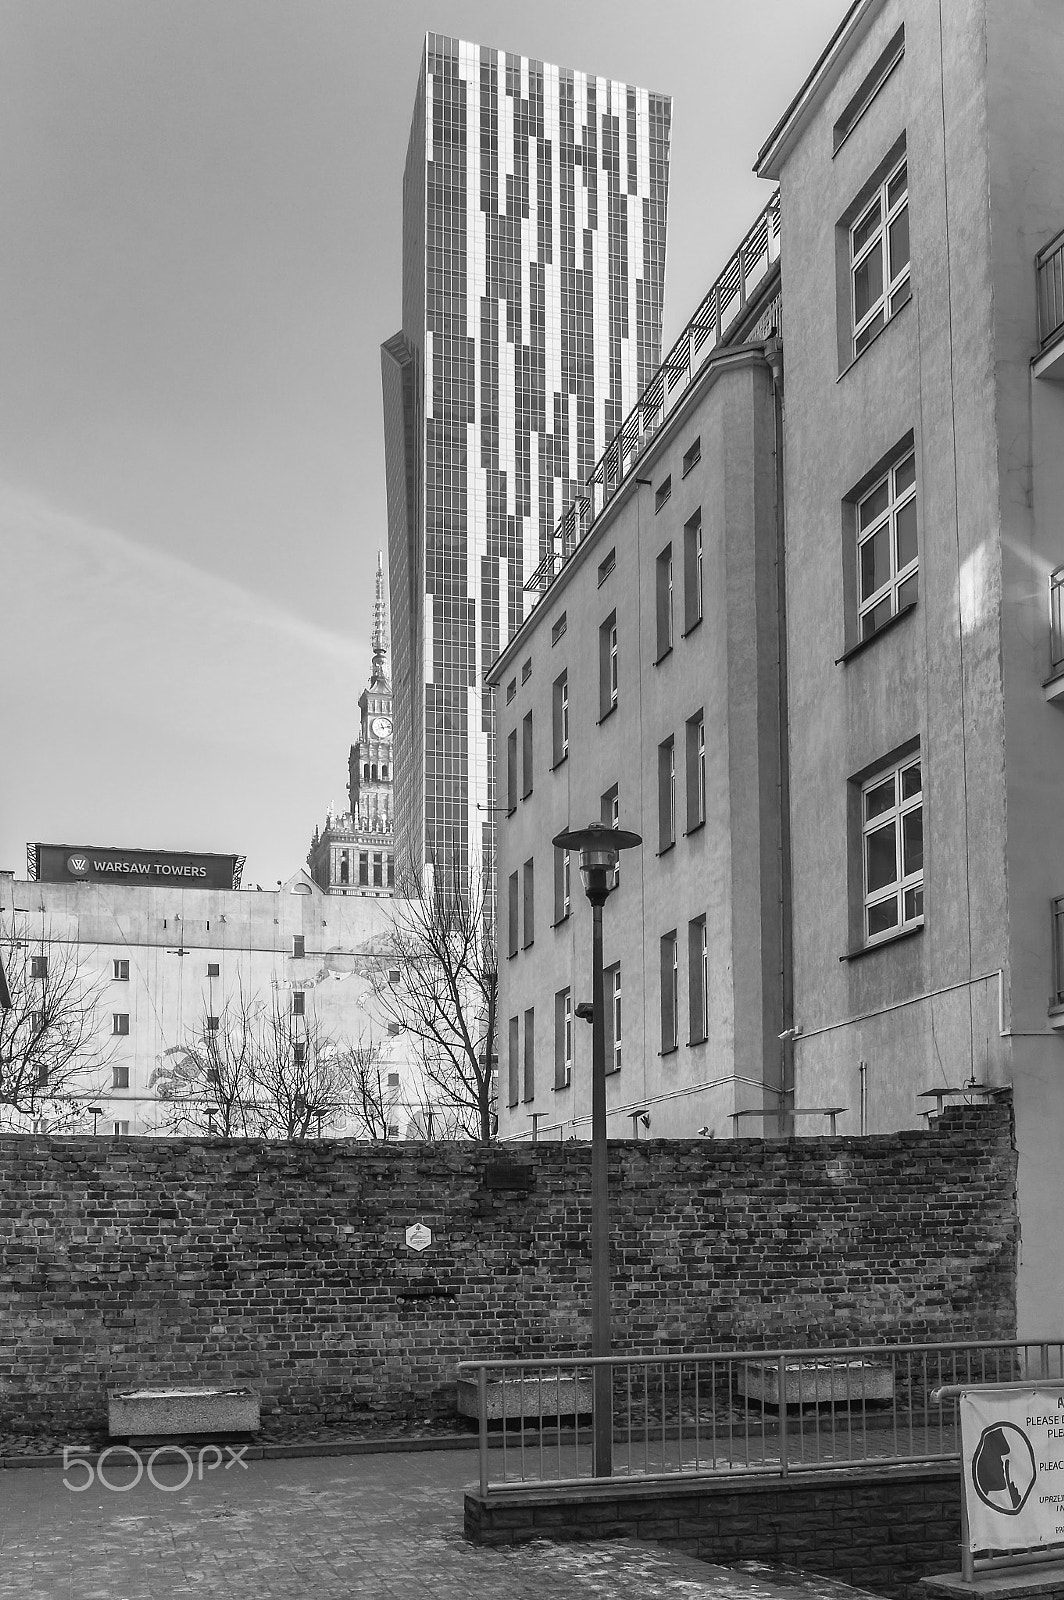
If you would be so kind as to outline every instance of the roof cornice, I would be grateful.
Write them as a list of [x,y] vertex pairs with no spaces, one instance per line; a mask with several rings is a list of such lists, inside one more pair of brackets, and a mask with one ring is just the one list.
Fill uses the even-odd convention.
[[855,0],[797,94],[759,152],[753,170],[759,177],[779,181],[782,165],[826,92],[867,32],[886,0]]

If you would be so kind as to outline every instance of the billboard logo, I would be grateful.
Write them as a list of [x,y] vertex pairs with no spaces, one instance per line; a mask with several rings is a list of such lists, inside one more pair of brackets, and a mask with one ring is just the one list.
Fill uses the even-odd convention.
[[1018,1427],[1008,1422],[997,1421],[984,1429],[972,1458],[972,1479],[980,1500],[991,1509],[1010,1516],[1017,1515],[1024,1505],[1036,1480],[1037,1470],[1034,1453],[1027,1435]]
[[89,870],[89,862],[88,857],[82,854],[75,854],[68,857],[66,864],[71,875],[77,877],[87,877]]

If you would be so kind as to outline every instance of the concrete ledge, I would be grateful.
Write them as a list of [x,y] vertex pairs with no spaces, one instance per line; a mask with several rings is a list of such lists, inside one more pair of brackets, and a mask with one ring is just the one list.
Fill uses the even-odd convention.
[[108,1391],[108,1431],[110,1437],[124,1439],[134,1436],[245,1434],[257,1432],[260,1426],[260,1404],[258,1395],[245,1388],[226,1388],[191,1387],[118,1391]]
[[992,1568],[977,1571],[971,1582],[966,1582],[959,1573],[935,1574],[921,1579],[921,1586],[925,1593],[937,1600],[1007,1600],[1011,1597],[1064,1597],[1064,1558],[1052,1561],[1030,1562],[1008,1567],[999,1564]]

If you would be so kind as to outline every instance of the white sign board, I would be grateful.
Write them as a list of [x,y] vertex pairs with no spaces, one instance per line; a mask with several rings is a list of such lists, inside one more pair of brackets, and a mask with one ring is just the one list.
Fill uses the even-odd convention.
[[968,1550],[997,1551],[1064,1545],[1064,1383],[1057,1387],[1009,1385],[963,1393],[960,1398],[962,1474],[968,1517]]
[[420,1252],[426,1249],[432,1243],[432,1235],[430,1229],[422,1223],[416,1223],[406,1229],[406,1243],[411,1249]]

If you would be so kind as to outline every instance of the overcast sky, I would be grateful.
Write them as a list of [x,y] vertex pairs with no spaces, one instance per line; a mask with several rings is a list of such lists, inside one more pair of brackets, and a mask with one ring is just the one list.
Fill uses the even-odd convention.
[[846,0],[541,0],[523,7],[490,0],[0,0],[0,864],[22,875],[27,840],[246,852],[246,882],[269,886],[298,867],[330,800],[342,801],[359,694],[368,672],[373,566],[386,537],[379,347],[400,325],[401,178],[423,36],[431,28],[673,95],[665,340],[670,343],[772,191],[750,173],[756,153],[846,10]]

